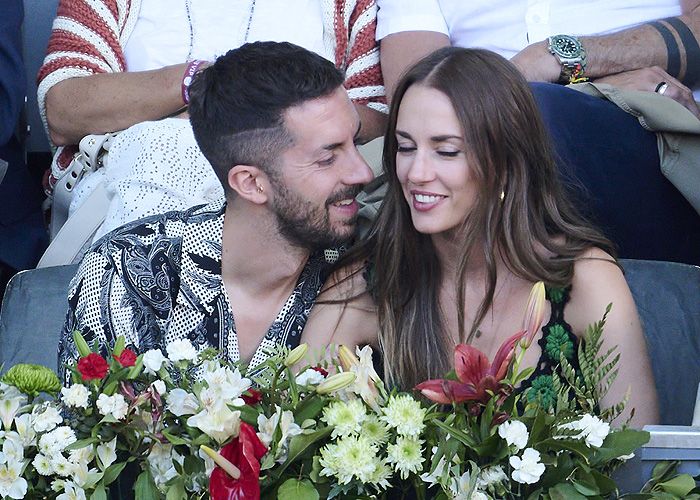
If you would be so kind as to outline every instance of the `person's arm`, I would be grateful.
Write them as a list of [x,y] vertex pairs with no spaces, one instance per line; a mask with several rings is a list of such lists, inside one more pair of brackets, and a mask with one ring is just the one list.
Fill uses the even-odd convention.
[[609,314],[604,328],[602,354],[612,347],[616,347],[620,357],[617,367],[618,375],[609,392],[603,399],[602,406],[609,407],[623,400],[628,390],[630,390],[630,398],[622,420],[626,419],[631,409],[635,409],[632,424],[637,427],[657,423],[659,418],[657,396],[651,365],[641,324],[633,298],[620,268],[613,262],[611,257],[600,249],[593,249],[576,262],[571,294],[571,301],[566,310],[566,318],[577,335],[581,335],[588,325],[600,320],[608,304],[612,303],[612,308]]
[[10,139],[15,130],[24,101],[26,86],[26,79],[22,60],[21,33],[21,28],[23,17],[23,2],[19,0],[13,0],[3,6],[3,13],[0,17],[0,146],[5,145]]
[[355,346],[370,344],[376,351],[378,343],[378,323],[376,307],[366,288],[366,283],[361,270],[348,277],[348,270],[340,270],[328,279],[312,310],[302,335],[301,341],[308,344],[314,359],[329,358],[333,353],[328,351],[328,346],[346,345],[354,351]]
[[[593,80],[612,84],[619,87],[653,92],[662,81],[670,85],[664,94],[680,102],[695,114],[700,116],[689,89],[700,83],[700,48],[698,40],[700,36],[700,0],[681,0],[682,14],[676,17],[645,23],[639,26],[607,35],[579,37],[587,56],[585,75]],[[561,68],[558,59],[550,53],[545,40],[529,45],[511,59],[529,81],[557,82]]]
[[46,94],[46,115],[50,137],[53,143],[57,145],[75,144],[87,134],[117,131],[146,120],[156,120],[173,113],[182,107],[181,85],[186,65],[184,63],[150,71],[96,74],[88,76],[71,78],[55,84]]
[[388,100],[391,101],[394,90],[404,71],[413,64],[437,49],[450,45],[449,37],[444,33],[429,31],[405,31],[389,35],[381,40],[381,63]]

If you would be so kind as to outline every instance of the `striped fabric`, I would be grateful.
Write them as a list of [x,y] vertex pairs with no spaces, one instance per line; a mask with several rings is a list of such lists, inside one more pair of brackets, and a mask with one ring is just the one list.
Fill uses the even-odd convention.
[[[141,0],[60,0],[44,62],[38,73],[38,103],[44,125],[48,129],[46,120],[45,97],[48,90],[56,84],[66,79],[102,73],[116,73],[127,71],[123,50],[138,18]],[[377,6],[375,0],[319,0],[322,4],[324,20],[324,43],[334,52],[336,66],[345,72],[346,78],[345,86],[353,102],[384,112],[387,108],[379,60],[379,49],[375,39]],[[57,149],[54,163],[44,185],[47,195],[51,195],[56,181],[69,164],[78,146],[66,146]]]

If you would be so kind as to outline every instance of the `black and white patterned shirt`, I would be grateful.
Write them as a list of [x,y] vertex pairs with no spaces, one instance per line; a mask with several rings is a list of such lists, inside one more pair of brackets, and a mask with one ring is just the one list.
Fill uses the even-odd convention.
[[[164,350],[168,342],[187,337],[198,350],[215,347],[230,361],[237,361],[240,357],[234,320],[221,275],[222,235],[226,202],[222,200],[211,204],[150,217],[126,225],[101,238],[86,254],[69,288],[69,309],[59,343],[59,369],[63,372],[66,363],[79,357],[71,332],[79,329],[90,345],[95,338],[103,345],[112,345],[118,336],[125,336],[127,344],[141,352],[158,348]],[[325,280],[330,266],[339,257],[338,249],[328,249],[312,254],[300,275],[294,290],[285,303],[251,359],[250,367],[262,362],[270,348],[283,344],[292,347],[298,345],[306,320]]]

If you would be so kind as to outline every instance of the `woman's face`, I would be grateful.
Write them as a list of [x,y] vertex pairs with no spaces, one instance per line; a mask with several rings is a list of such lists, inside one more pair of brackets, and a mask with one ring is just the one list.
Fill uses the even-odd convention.
[[407,90],[401,102],[397,119],[396,136],[398,147],[396,155],[397,174],[405,198],[410,208],[413,224],[417,231],[426,234],[439,234],[458,227],[472,209],[477,196],[477,190],[472,171],[468,163],[463,131],[453,107],[447,96],[436,89],[417,84]]

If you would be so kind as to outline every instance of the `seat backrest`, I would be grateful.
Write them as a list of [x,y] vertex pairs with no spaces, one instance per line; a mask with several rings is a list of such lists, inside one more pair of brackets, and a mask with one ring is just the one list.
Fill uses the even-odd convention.
[[700,378],[700,267],[684,264],[668,262],[622,259],[621,263],[625,271],[625,275],[635,300],[643,325],[657,387],[662,425],[690,425]]
[[43,365],[55,370],[57,366],[57,344],[68,307],[67,294],[70,281],[77,271],[77,265],[70,265],[29,270],[20,272],[9,281],[0,312],[0,364],[5,370],[17,363],[33,363]]
[[39,113],[37,98],[36,76],[45,56],[52,25],[57,12],[58,0],[24,0],[23,46],[24,60],[27,78],[27,122],[30,129],[26,147],[28,152],[50,152],[49,144]]

